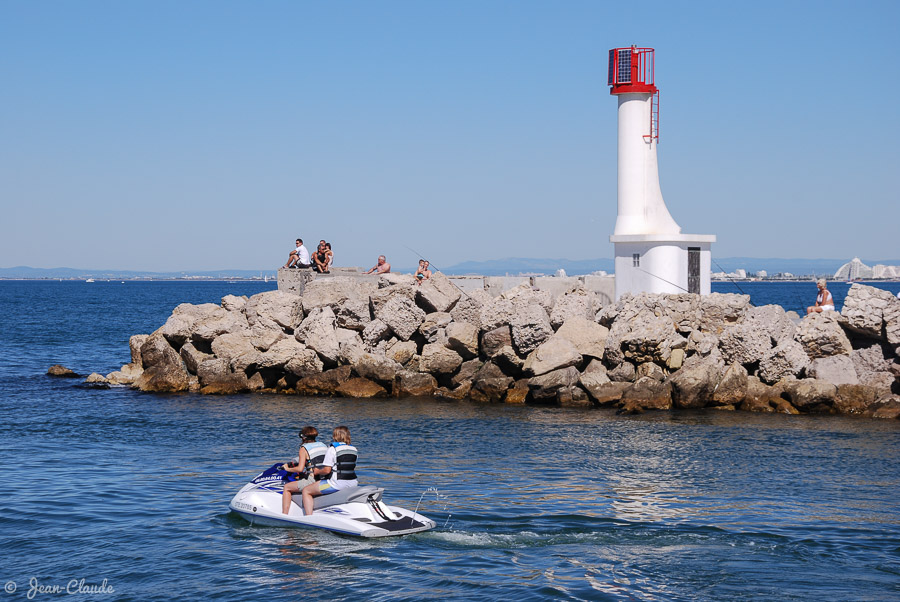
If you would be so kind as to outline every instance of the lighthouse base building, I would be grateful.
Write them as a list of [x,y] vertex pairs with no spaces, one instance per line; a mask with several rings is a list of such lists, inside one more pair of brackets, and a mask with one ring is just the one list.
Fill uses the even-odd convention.
[[643,292],[658,293],[689,293],[710,294],[711,245],[717,238],[713,235],[668,234],[664,235],[614,235],[610,237],[615,249],[615,300],[619,299],[623,294]]

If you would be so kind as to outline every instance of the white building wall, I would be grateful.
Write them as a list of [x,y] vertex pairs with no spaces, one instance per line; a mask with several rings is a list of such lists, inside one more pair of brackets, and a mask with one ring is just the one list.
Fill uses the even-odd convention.
[[[711,243],[715,238],[711,236],[695,236],[681,235],[687,240],[669,241],[653,240],[621,242],[615,242],[615,299],[617,300],[626,293],[646,292],[675,294],[688,292],[688,247],[699,247],[700,271],[700,294],[708,295],[711,291],[710,275],[711,271]],[[640,266],[634,266],[634,256],[637,252],[640,256]]]

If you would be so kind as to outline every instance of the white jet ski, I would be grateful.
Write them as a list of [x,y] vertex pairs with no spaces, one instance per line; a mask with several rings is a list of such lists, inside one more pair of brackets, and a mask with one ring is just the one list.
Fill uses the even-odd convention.
[[309,516],[303,515],[301,494],[297,493],[292,496],[293,501],[288,515],[282,514],[282,495],[284,483],[289,474],[281,468],[282,464],[275,464],[242,488],[231,500],[229,508],[253,524],[272,526],[296,526],[320,528],[339,533],[370,538],[379,537],[399,536],[431,529],[437,526],[435,522],[417,513],[395,506],[389,506],[382,501],[383,488],[372,486],[351,487],[334,493],[314,498],[314,513]]

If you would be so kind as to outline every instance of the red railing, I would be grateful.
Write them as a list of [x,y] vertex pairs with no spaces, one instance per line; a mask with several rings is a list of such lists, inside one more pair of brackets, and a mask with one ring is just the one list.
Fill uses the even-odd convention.
[[634,46],[629,48],[617,48],[609,51],[609,62],[608,85],[612,86],[611,94],[631,92],[655,92],[655,52],[653,48],[639,48]]

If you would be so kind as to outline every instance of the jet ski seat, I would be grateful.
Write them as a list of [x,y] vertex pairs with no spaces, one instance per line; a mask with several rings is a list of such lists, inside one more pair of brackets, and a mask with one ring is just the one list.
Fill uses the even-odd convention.
[[[355,502],[366,502],[371,495],[374,494],[373,500],[377,501],[381,501],[384,488],[367,485],[348,488],[323,496],[318,496],[314,498],[314,509],[319,509],[341,504]],[[302,496],[299,492],[292,495],[292,501],[297,504],[302,508]]]

